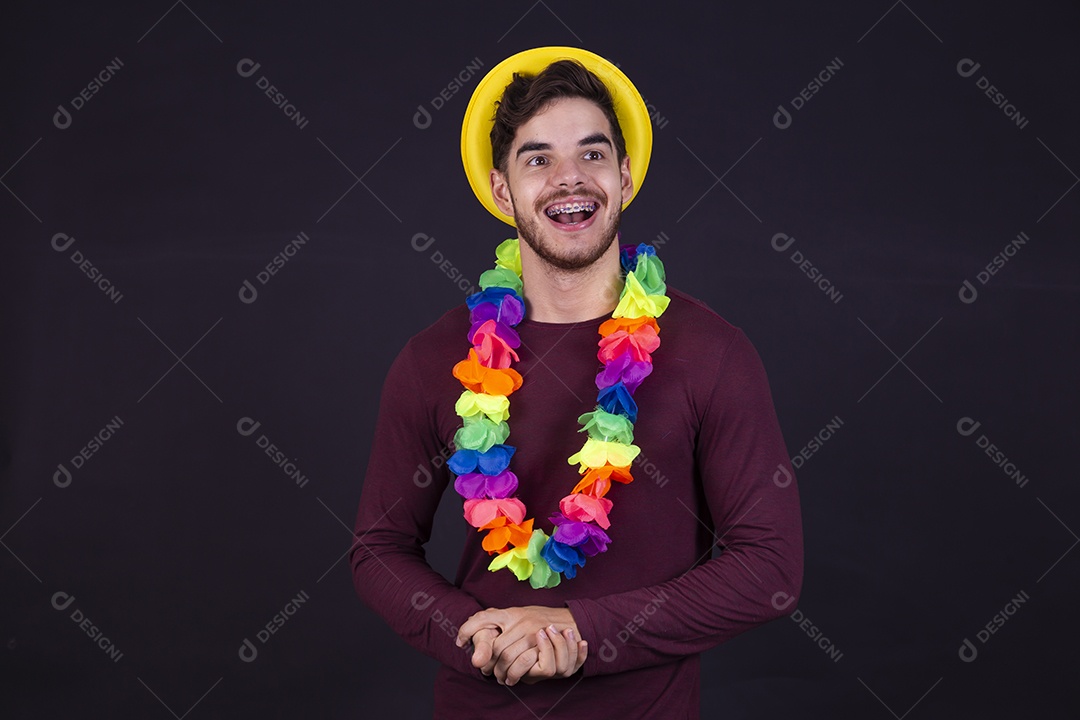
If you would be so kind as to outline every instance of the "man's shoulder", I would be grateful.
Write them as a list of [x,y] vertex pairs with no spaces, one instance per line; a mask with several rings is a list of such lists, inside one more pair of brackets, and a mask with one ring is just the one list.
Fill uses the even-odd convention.
[[434,321],[408,338],[405,346],[419,360],[438,355],[442,352],[450,352],[458,355],[464,342],[467,346],[466,338],[469,325],[469,311],[464,302],[447,310]]
[[695,342],[717,349],[725,348],[742,332],[740,328],[730,322],[702,300],[691,295],[668,284],[667,291],[670,302],[668,309],[658,319],[662,337],[665,329],[673,329],[668,335],[676,334],[683,335]]
[[461,334],[463,322],[467,331],[469,319],[469,311],[467,305],[463,302],[449,308],[434,321],[416,333],[412,338],[424,342],[435,342],[455,333]]

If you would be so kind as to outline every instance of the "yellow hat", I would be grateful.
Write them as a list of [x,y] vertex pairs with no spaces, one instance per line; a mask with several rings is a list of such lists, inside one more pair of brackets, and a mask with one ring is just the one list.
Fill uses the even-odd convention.
[[494,123],[495,105],[516,72],[534,76],[556,60],[575,59],[603,81],[613,98],[615,111],[631,161],[631,173],[634,184],[634,194],[623,205],[624,209],[638,192],[644,180],[651,152],[652,132],[649,115],[644,102],[635,87],[621,70],[605,59],[589,51],[573,47],[549,46],[523,51],[504,60],[490,70],[478,84],[466,109],[462,127],[461,146],[463,165],[471,187],[479,200],[494,216],[511,225],[515,225],[513,217],[503,213],[494,202],[490,186],[490,171],[493,167],[490,133]]

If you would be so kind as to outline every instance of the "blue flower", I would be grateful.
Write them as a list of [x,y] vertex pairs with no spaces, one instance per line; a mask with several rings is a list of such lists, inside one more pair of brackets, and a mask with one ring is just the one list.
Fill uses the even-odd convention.
[[457,476],[478,471],[486,475],[497,475],[507,469],[516,447],[506,444],[495,444],[488,450],[482,453],[472,449],[460,448],[453,453],[446,464]]
[[607,412],[618,415],[625,415],[631,423],[636,423],[637,419],[638,409],[636,402],[622,381],[601,390],[598,395],[598,404]]
[[477,305],[484,302],[490,302],[497,305],[501,303],[506,296],[511,295],[521,299],[517,292],[512,288],[497,286],[492,286],[468,296],[466,299],[467,307],[471,310]]
[[622,245],[620,249],[620,262],[625,274],[635,270],[638,255],[656,255],[656,249],[651,245],[642,243],[635,246],[631,244]]
[[541,550],[541,555],[547,562],[551,569],[564,575],[569,579],[574,578],[578,567],[583,567],[585,563],[585,555],[581,550],[549,538]]

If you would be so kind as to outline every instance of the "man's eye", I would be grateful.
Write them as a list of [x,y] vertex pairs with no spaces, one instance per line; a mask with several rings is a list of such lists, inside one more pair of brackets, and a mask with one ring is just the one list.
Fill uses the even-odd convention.
[[598,160],[604,158],[601,152],[594,150],[589,150],[585,155],[586,159],[596,159]]
[[527,165],[541,165],[546,164],[546,159],[542,156],[535,156],[527,161]]

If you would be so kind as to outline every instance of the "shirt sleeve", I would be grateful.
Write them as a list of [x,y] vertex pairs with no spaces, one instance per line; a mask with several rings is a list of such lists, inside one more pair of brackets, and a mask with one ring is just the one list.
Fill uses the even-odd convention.
[[450,451],[439,441],[432,411],[420,396],[411,340],[399,353],[389,369],[381,393],[378,418],[357,515],[351,559],[354,584],[359,597],[410,645],[456,670],[481,678],[485,677],[471,665],[469,652],[454,645],[458,627],[482,607],[474,598],[442,577],[426,560],[424,545],[429,539],[435,513],[450,476],[446,464]]
[[582,638],[589,642],[589,655],[582,669],[586,676],[608,674],[667,663],[704,651],[768,621],[789,614],[796,605],[802,582],[803,558],[801,513],[796,483],[774,409],[765,371],[754,347],[739,329],[719,360],[713,387],[702,412],[695,453],[710,518],[716,542],[722,552],[678,577],[660,584],[596,598],[567,601]]

